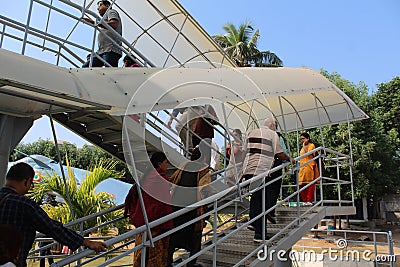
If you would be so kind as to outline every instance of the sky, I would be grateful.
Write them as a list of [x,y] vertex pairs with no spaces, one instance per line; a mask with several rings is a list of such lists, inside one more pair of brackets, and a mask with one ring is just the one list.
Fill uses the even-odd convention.
[[[247,20],[251,22],[255,29],[260,29],[260,37],[258,45],[259,50],[268,50],[278,55],[283,61],[284,66],[291,67],[301,67],[305,66],[317,70],[324,69],[330,72],[336,72],[346,79],[356,84],[362,81],[366,83],[371,94],[377,90],[376,84],[388,82],[396,76],[400,76],[400,0],[340,0],[330,1],[304,0],[300,1],[286,0],[273,1],[267,0],[231,1],[201,0],[179,0],[185,8],[210,35],[223,33],[222,26],[227,23],[232,23],[237,26]],[[40,138],[52,138],[51,131],[42,132],[43,127],[49,128],[49,119],[46,117],[35,122],[33,127],[23,140],[25,142],[32,142]],[[71,133],[60,125],[56,131],[58,139],[67,140],[80,146],[87,142]]]

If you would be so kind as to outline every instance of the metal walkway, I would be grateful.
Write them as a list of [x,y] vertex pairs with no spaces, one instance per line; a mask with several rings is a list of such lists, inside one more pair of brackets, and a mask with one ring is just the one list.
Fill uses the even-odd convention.
[[[276,118],[283,132],[291,132],[369,118],[350,98],[321,75],[313,70],[300,68],[235,68],[235,64],[227,58],[222,50],[176,0],[111,1],[122,17],[124,29],[121,48],[124,54],[134,55],[144,68],[93,68],[83,69],[79,68],[88,53],[96,57],[95,38],[102,31],[101,27],[86,24],[81,18],[88,15],[102,24],[102,19],[94,11],[93,2],[63,0],[47,2],[39,0],[23,0],[22,11],[17,15],[9,5],[0,11],[0,123],[0,170],[2,174],[9,155],[35,120],[44,115],[50,116],[69,129],[129,165],[133,164],[139,172],[144,169],[148,161],[148,155],[156,151],[165,151],[173,166],[177,166],[186,153],[175,132],[164,125],[172,108],[213,104],[221,123],[215,129],[220,147],[225,147],[231,140],[229,131],[239,127],[243,132],[258,127],[266,117]],[[295,174],[301,166],[287,164],[232,187],[226,186],[224,169],[214,174],[211,195],[195,205],[209,205],[209,210],[203,217],[213,215],[213,226],[204,235],[205,240],[202,250],[191,258],[182,258],[175,266],[183,266],[194,257],[208,266],[266,266],[272,262],[260,262],[256,254],[265,246],[274,249],[288,249],[325,216],[355,214],[351,172],[352,158],[326,148],[317,148],[318,155],[315,160],[325,159],[337,172],[337,177],[325,177],[320,169],[321,177],[314,181],[318,189],[314,206],[304,209],[299,207],[299,186],[283,182],[283,188],[292,188],[280,196],[280,200],[275,207],[280,215],[277,225],[266,225],[273,237],[258,244],[252,243],[252,234],[246,227],[252,222],[247,220],[248,200],[251,194],[247,189],[250,183],[260,180],[271,172],[288,168],[278,179]],[[153,227],[195,208],[191,206],[121,235],[106,239],[107,244],[115,247],[91,259],[92,250],[84,250],[55,263],[54,266],[63,266],[73,263],[80,266],[102,257],[107,257],[99,266],[118,265],[118,260],[138,250],[151,246],[153,242],[178,230],[178,227],[132,248],[124,247],[133,243],[135,234],[145,234]],[[82,221],[122,208],[115,208],[66,224],[83,226]],[[333,198],[326,198],[327,188],[338,187],[338,194]],[[82,233],[87,234],[115,221],[89,229],[83,229]],[[224,220],[217,221],[218,215],[232,214]],[[43,21],[43,9],[47,16],[46,23],[38,24],[37,20]],[[63,27],[54,27],[57,21],[64,21]],[[290,202],[296,202],[297,208],[288,207]],[[138,114],[140,121],[132,119],[132,114]],[[259,215],[262,219],[272,208]],[[269,183],[263,185],[260,190],[264,190]],[[349,175],[341,175],[345,170]]]

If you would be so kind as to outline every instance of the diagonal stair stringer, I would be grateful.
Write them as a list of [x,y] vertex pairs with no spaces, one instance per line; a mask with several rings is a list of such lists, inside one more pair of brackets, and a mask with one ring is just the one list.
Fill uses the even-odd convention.
[[286,251],[290,250],[292,246],[306,234],[326,216],[341,215],[346,215],[355,214],[355,207],[351,206],[338,207],[336,206],[323,206],[316,209],[302,222],[295,228],[282,238],[273,246],[268,248],[269,253],[273,250],[276,252],[271,255],[273,256],[268,255],[265,260],[262,261],[258,259],[254,260],[249,266],[254,267],[260,267],[271,266],[274,262],[278,261],[277,256],[277,252],[281,250]]

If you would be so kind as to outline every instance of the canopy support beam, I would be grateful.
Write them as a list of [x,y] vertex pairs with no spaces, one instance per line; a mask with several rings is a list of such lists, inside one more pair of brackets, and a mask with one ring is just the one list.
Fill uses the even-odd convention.
[[34,117],[18,117],[7,115],[2,114],[0,117],[0,187],[4,187],[5,180],[9,159],[11,152],[18,144],[33,125]]

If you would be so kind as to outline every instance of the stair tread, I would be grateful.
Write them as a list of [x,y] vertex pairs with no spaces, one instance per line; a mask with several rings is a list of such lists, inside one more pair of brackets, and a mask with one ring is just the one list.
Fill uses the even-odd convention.
[[[221,253],[217,253],[217,266],[232,266],[234,265],[242,259],[242,257],[233,255],[224,255]],[[205,267],[212,266],[213,254],[214,253],[210,251],[208,251],[203,254],[204,255],[200,255],[197,261],[199,263],[203,264]],[[245,264],[247,265],[251,263],[252,261],[256,259],[256,255],[251,259],[247,260]]]

